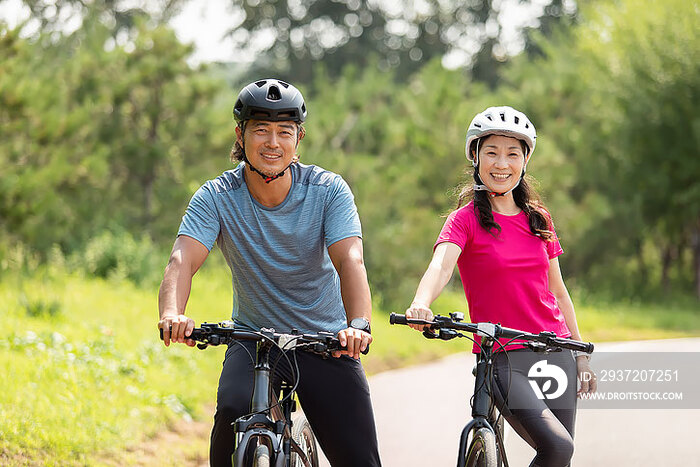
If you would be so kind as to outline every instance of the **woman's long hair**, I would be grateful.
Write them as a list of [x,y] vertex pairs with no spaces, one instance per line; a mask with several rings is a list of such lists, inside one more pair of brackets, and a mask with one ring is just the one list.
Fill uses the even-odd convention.
[[[528,176],[522,179],[519,184],[512,192],[516,205],[527,215],[531,232],[545,241],[551,241],[555,238],[551,222],[546,214],[547,210],[537,193],[527,181]],[[475,191],[473,183],[467,181],[461,188],[458,200],[457,209],[473,200],[476,215],[480,225],[487,231],[496,237],[494,230],[501,231],[501,227],[494,219],[488,191]],[[482,184],[476,167],[473,173],[473,179],[476,184]]]

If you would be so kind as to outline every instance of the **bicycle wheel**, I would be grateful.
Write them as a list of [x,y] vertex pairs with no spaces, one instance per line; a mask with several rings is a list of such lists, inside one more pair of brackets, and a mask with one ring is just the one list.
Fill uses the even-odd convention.
[[480,428],[475,433],[467,451],[465,467],[497,467],[498,461],[497,462],[496,442],[494,433],[487,428]]
[[263,444],[257,446],[254,452],[253,459],[253,467],[270,467],[270,457],[269,450],[267,446]]
[[[292,431],[292,438],[297,444],[301,450],[305,453],[310,466],[315,467],[319,467],[319,459],[316,441],[309,423],[304,416],[300,416],[294,423]],[[293,450],[291,452],[291,461],[290,465],[293,467],[306,467],[299,455]]]

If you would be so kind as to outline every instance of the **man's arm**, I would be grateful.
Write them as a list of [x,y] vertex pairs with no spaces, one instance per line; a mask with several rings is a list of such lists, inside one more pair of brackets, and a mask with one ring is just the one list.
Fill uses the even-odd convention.
[[[363,247],[361,237],[349,237],[334,243],[328,249],[329,255],[334,266],[340,277],[341,294],[346,313],[348,324],[355,318],[364,318],[371,323],[371,311],[372,307],[370,291],[363,256]],[[342,346],[347,346],[347,351],[341,352],[359,359],[360,352],[365,350],[372,341],[372,337],[369,333],[349,327],[337,333]]]
[[192,278],[208,256],[209,251],[202,243],[188,236],[181,235],[175,241],[164,275],[159,291],[158,303],[159,307],[159,318],[158,327],[163,330],[163,340],[165,345],[169,346],[170,342],[186,343],[191,346],[195,345],[193,341],[185,338],[191,334],[194,327],[194,321],[184,316],[186,304],[190,294]]

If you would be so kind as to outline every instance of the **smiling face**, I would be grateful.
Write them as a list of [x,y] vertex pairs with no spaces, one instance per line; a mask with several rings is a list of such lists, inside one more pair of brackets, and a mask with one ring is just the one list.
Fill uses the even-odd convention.
[[283,121],[275,122],[256,120],[249,120],[245,126],[245,131],[242,135],[239,127],[235,128],[238,142],[245,150],[245,154],[252,165],[258,170],[270,176],[274,176],[290,165],[296,156],[297,143],[300,138],[298,126],[294,121]]
[[513,188],[518,182],[525,166],[527,160],[525,156],[524,145],[521,141],[515,138],[498,135],[490,135],[483,139],[479,145],[478,165],[479,175],[483,184],[492,192],[503,193]]

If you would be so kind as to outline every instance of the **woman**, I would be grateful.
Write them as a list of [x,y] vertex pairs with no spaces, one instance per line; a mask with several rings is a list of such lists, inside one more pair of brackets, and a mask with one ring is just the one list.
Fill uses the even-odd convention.
[[[557,257],[563,252],[556,235],[549,213],[523,177],[536,143],[536,128],[523,113],[509,107],[491,107],[474,117],[468,129],[466,141],[466,157],[473,163],[475,184],[465,187],[460,194],[458,208],[449,215],[435,245],[433,258],[419,285],[413,302],[406,312],[407,317],[431,320],[430,305],[440,294],[458,264],[472,322],[492,322],[534,333],[554,331],[558,336],[581,340],[571,299],[562,278]],[[572,455],[576,404],[576,384],[570,384],[571,394],[565,407],[557,406],[551,401],[538,399],[528,383],[527,367],[509,368],[509,362],[533,359],[532,351],[522,346],[508,347],[508,357],[499,350],[494,360],[494,395],[503,415],[519,435],[538,451],[531,466],[564,466],[569,464]],[[586,356],[564,351],[557,355],[557,363],[572,380],[576,374],[582,383],[578,393],[595,391],[596,384]],[[479,351],[476,343],[472,352]],[[422,325],[411,325],[420,330]]]

